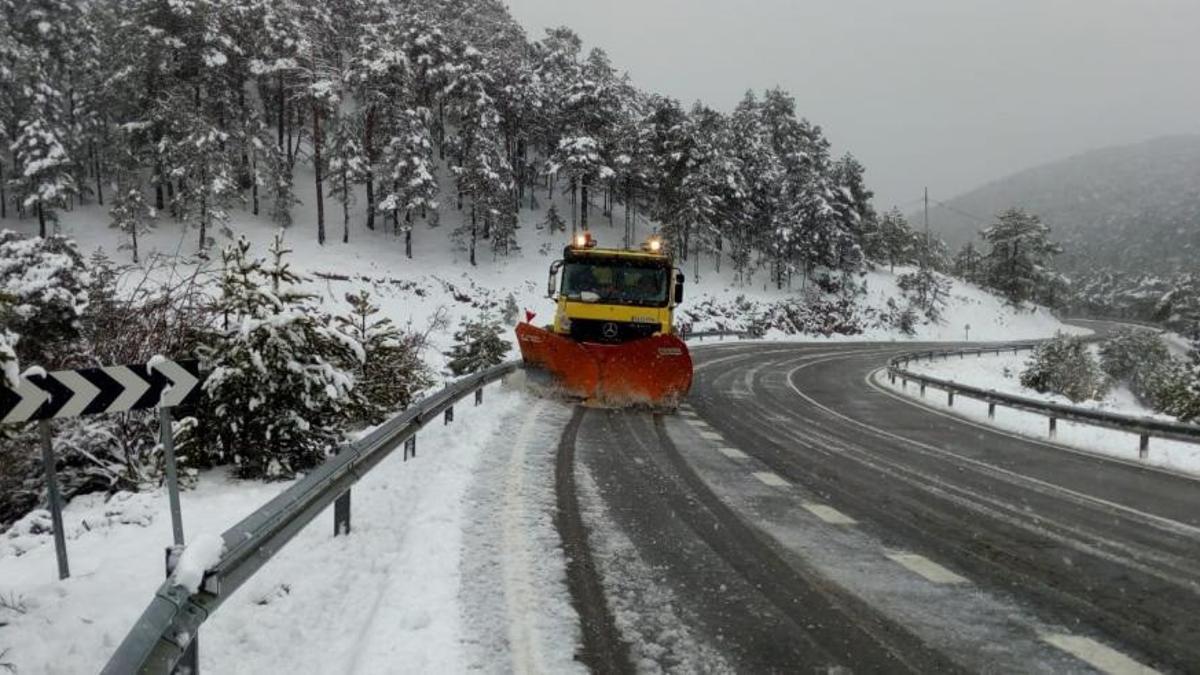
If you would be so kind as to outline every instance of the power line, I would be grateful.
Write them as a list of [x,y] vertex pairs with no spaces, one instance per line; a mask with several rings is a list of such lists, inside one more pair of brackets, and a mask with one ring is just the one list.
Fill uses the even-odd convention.
[[944,202],[935,199],[933,200],[936,205],[954,213],[977,221],[983,223],[989,223],[993,220],[990,218],[984,218],[950,206]]

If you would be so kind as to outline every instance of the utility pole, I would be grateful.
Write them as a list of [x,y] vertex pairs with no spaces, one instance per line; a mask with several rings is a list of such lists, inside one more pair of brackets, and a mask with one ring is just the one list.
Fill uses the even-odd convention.
[[926,185],[924,189],[924,235],[925,239],[924,246],[923,265],[926,270],[929,266],[929,255],[931,243],[930,239],[928,213],[928,189]]

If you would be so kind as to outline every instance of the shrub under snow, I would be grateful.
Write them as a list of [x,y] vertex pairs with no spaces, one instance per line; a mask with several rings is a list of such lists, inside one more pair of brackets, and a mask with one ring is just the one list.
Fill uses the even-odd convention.
[[1055,393],[1066,397],[1073,402],[1078,402],[1102,397],[1109,389],[1109,382],[1084,341],[1079,338],[1060,333],[1052,339],[1038,346],[1032,355],[1020,377],[1021,384],[1042,393]]

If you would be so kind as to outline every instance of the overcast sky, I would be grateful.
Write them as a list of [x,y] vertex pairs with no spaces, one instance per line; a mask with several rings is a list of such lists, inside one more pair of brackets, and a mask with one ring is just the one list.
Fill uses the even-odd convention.
[[899,204],[909,210],[927,184],[932,198],[944,199],[1026,167],[1098,147],[1135,142],[1162,135],[1200,132],[1200,0],[508,0],[512,12],[534,40],[542,37],[544,27],[566,24],[582,36],[586,47],[599,46],[642,87],[681,99],[687,106],[697,99],[728,112],[747,90],[780,85],[794,94],[800,113],[823,127],[836,152],[852,151],[865,164],[880,207]]

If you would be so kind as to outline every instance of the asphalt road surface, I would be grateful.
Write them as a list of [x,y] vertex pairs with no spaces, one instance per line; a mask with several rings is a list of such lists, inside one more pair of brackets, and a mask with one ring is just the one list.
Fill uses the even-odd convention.
[[691,395],[677,414],[579,408],[563,437],[559,455],[559,523],[571,563],[570,583],[588,635],[581,659],[597,671],[648,670],[767,672],[906,672],[1119,673],[1200,671],[1200,481],[1052,446],[928,410],[877,385],[868,378],[893,355],[919,345],[730,343],[695,350],[696,380]]

